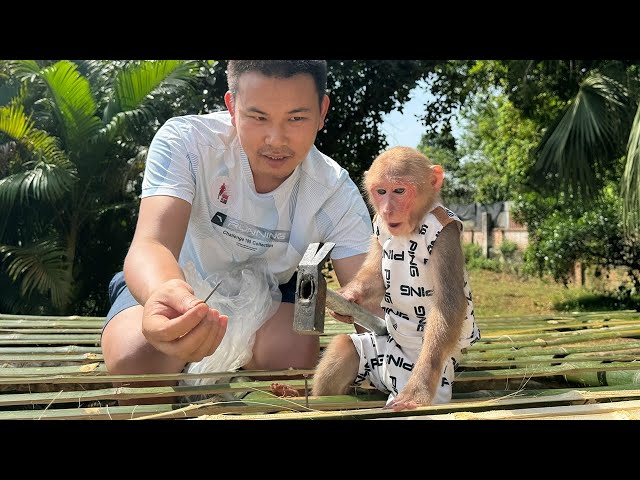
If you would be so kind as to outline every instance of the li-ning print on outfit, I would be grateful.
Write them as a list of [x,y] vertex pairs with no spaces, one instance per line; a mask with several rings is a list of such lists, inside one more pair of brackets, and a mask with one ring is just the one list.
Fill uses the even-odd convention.
[[256,192],[249,161],[240,144],[228,111],[200,115],[190,115],[169,119],[159,130],[150,145],[141,196],[166,195],[182,198],[193,205],[179,261],[181,266],[190,261],[205,279],[210,272],[224,270],[255,257],[264,258],[282,285],[290,279],[309,244],[315,242],[335,242],[331,257],[337,259],[368,252],[371,235],[371,218],[357,187],[346,171],[333,160],[313,147],[306,158],[282,184],[272,192],[262,194]]
[[[376,216],[373,222],[374,231],[383,249],[381,267],[386,289],[381,305],[385,312],[385,320],[389,335],[377,336],[370,332],[350,335],[360,357],[360,362],[356,385],[368,379],[374,387],[389,394],[389,402],[399,393],[406,384],[421,351],[426,324],[433,302],[433,290],[432,271],[429,260],[433,250],[439,247],[437,238],[444,226],[453,221],[457,222],[462,233],[462,222],[454,213],[439,204],[425,216],[419,229],[410,236],[394,237],[387,232],[382,221]],[[434,397],[433,404],[447,403],[451,400],[454,371],[460,358],[461,350],[470,346],[480,338],[480,333],[475,323],[472,299],[466,268],[464,274],[464,291],[468,304],[461,336],[452,356],[446,362],[439,387]]]

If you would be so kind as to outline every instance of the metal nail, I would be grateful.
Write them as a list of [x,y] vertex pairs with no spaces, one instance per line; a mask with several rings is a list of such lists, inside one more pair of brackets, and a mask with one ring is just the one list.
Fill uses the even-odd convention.
[[221,283],[223,281],[219,281],[213,288],[209,295],[205,298],[204,302],[205,304],[217,289]]

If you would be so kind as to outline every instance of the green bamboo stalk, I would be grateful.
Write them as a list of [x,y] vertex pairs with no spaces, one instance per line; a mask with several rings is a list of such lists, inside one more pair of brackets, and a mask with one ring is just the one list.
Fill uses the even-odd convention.
[[13,334],[0,334],[0,345],[49,344],[86,344],[99,345],[100,341],[100,334],[72,335],[62,335],[50,334],[52,335],[37,334],[37,335],[15,333]]
[[462,358],[471,360],[495,358],[497,359],[508,358],[527,357],[543,353],[555,355],[563,355],[575,353],[580,353],[604,351],[634,350],[640,347],[640,342],[634,341],[630,339],[625,339],[625,342],[615,344],[607,343],[606,344],[600,343],[590,345],[578,346],[543,346],[525,347],[515,350],[511,349],[478,351],[472,349],[465,354]]
[[553,332],[562,333],[570,329],[575,331],[599,329],[604,328],[612,329],[614,327],[633,327],[637,328],[638,320],[623,320],[625,321],[607,322],[582,323],[578,325],[574,324],[567,324],[560,326],[556,325],[542,326],[531,326],[527,327],[522,325],[514,326],[503,326],[499,328],[493,328],[489,329],[480,327],[485,338],[491,339],[505,336],[520,335],[539,335]]
[[27,377],[31,375],[36,376],[40,376],[45,375],[53,377],[60,375],[79,374],[83,375],[90,374],[100,374],[106,372],[105,364],[98,362],[77,366],[33,367],[0,368],[0,377],[3,378],[20,376],[21,377]]
[[101,329],[104,324],[103,319],[99,322],[95,321],[78,321],[58,320],[42,321],[28,320],[22,319],[24,320],[0,320],[0,328],[20,328],[24,329],[41,328],[74,328]]
[[[31,328],[27,329],[21,328],[14,328],[0,327],[1,334],[22,333],[26,335],[47,334],[52,332],[52,328]],[[70,334],[101,334],[101,327],[99,328],[55,328],[55,335]]]
[[85,363],[90,362],[92,363],[97,361],[102,362],[103,358],[102,354],[98,353],[70,354],[63,355],[55,354],[37,353],[23,354],[17,353],[13,354],[9,353],[4,353],[4,349],[0,349],[0,362],[24,363],[33,362],[81,362]]
[[[262,392],[271,397],[278,398],[270,393],[271,382],[238,382],[209,385],[145,387],[136,388],[128,387],[103,388],[94,390],[82,390],[13,394],[7,394],[0,396],[0,406],[28,405],[90,402],[108,400],[134,400],[148,398],[165,398],[195,396],[203,395],[207,396],[233,394],[257,391]],[[286,383],[296,389],[305,389],[305,380],[291,380]]]
[[[486,368],[505,367],[529,365],[533,363],[540,364],[564,363],[565,359],[552,356],[531,356],[519,360],[497,359],[491,359],[466,361],[463,359],[460,363],[460,367],[465,368]],[[573,364],[577,363],[592,362],[595,360],[602,361],[615,361],[620,362],[635,361],[640,359],[639,352],[632,355],[614,355],[607,352],[601,352],[596,356],[601,358],[593,358],[597,355],[572,356],[570,362]]]
[[154,405],[116,406],[59,409],[49,408],[41,410],[21,410],[0,412],[0,420],[52,419],[78,419],[87,420],[110,419],[178,419],[193,418],[203,415],[231,415],[235,418],[239,418],[247,414],[271,412],[275,415],[282,411],[317,410],[330,410],[342,408],[348,409],[359,408],[369,409],[384,405],[384,400],[373,400],[363,397],[343,396],[333,397],[315,397],[309,399],[309,406],[305,405],[304,399],[272,398],[253,401],[212,401],[199,404],[181,405],[162,404]]
[[[587,328],[583,329],[559,332],[545,332],[544,337],[552,339],[570,339],[574,337],[579,337],[591,335],[597,336],[603,333],[614,332],[626,333],[630,335],[640,334],[640,327],[637,323],[630,326],[616,326],[604,328],[592,329]],[[506,341],[511,343],[514,339],[518,341],[538,340],[541,335],[535,335],[515,333],[507,335],[483,335],[479,343],[489,343]]]
[[85,316],[79,316],[75,315],[71,316],[50,316],[28,315],[0,314],[0,320],[13,320],[36,321],[87,321],[100,322],[104,323],[105,317]]
[[640,318],[640,313],[634,310],[615,310],[613,311],[589,312],[567,312],[552,314],[536,314],[516,316],[499,316],[495,317],[481,316],[476,316],[476,321],[484,324],[488,324],[494,322],[513,321],[517,322],[531,320],[546,321],[550,320],[571,319],[577,319],[582,318],[586,319],[597,318]]
[[[46,375],[38,377],[19,377],[4,377],[0,376],[0,385],[36,384],[41,383],[61,384],[68,383],[110,383],[136,383],[148,381],[158,382],[160,381],[167,382],[192,379],[218,379],[228,377],[234,377],[240,374],[235,371],[230,372],[189,373],[169,374],[120,375],[101,374],[92,376],[88,374],[67,376],[68,375]],[[314,369],[286,369],[284,370],[277,370],[259,371],[243,370],[241,375],[253,378],[256,377],[270,377],[287,379],[293,376],[313,375]],[[0,368],[0,373],[4,370]],[[23,370],[19,368],[15,370]]]
[[27,354],[31,352],[36,353],[57,354],[62,357],[65,355],[79,353],[102,353],[101,347],[97,347],[73,345],[66,345],[64,346],[55,347],[49,346],[38,346],[16,347],[0,347],[0,351],[7,354],[14,353],[23,353]]
[[580,366],[567,362],[560,365],[555,365],[551,366],[545,365],[531,364],[524,368],[476,371],[462,371],[457,374],[455,378],[455,382],[460,382],[497,379],[516,378],[551,377],[553,376],[595,371],[636,370],[640,367],[640,362],[614,362],[604,364],[600,362],[587,362],[581,363]]
[[477,390],[466,392],[460,392],[456,390],[458,384],[454,382],[453,391],[453,401],[467,401],[491,398],[503,398],[508,396],[527,397],[539,397],[564,395],[567,398],[575,398],[576,401],[583,400],[616,400],[640,398],[640,388],[635,384],[624,384],[613,386],[584,387],[577,390],[575,386],[563,388],[530,389],[524,388],[516,390]]
[[619,339],[640,334],[640,329],[620,332],[612,332],[607,329],[603,329],[604,331],[567,332],[573,334],[573,336],[555,337],[548,335],[538,336],[536,340],[524,341],[516,341],[510,340],[506,337],[489,344],[487,339],[481,340],[468,349],[471,351],[491,350],[506,349],[519,349],[524,347],[543,346],[550,346],[579,343],[583,342],[608,339]]

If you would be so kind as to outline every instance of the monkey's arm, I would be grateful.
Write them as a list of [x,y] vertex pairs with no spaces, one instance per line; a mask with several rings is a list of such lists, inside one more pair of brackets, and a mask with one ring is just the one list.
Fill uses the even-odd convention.
[[[355,275],[337,291],[347,299],[362,306],[376,315],[383,317],[384,315],[380,306],[380,303],[385,291],[381,270],[382,248],[378,241],[376,236],[372,234],[369,251]],[[331,315],[335,318],[346,323],[353,323],[353,318],[349,316],[340,315],[340,312],[331,312]]]
[[434,304],[427,319],[421,352],[406,385],[387,407],[397,411],[431,404],[441,381],[444,365],[460,337],[466,315],[467,301],[464,292],[464,259],[458,226],[453,220],[441,230],[429,261],[433,270]]
[[347,284],[343,290],[347,290],[349,287],[354,291],[359,291],[360,303],[366,303],[373,300],[379,304],[381,299],[384,295],[385,289],[382,277],[381,267],[382,253],[382,248],[376,236],[372,234],[369,251],[362,265],[356,274],[353,280]]

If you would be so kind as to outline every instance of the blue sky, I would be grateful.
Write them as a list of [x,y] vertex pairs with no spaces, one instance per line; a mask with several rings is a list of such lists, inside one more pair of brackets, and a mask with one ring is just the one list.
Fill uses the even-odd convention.
[[423,85],[415,88],[410,92],[410,100],[406,103],[402,114],[395,110],[383,116],[383,122],[381,126],[381,130],[386,136],[390,147],[402,145],[416,148],[424,132],[425,128],[416,116],[422,114],[427,97],[427,93]]

